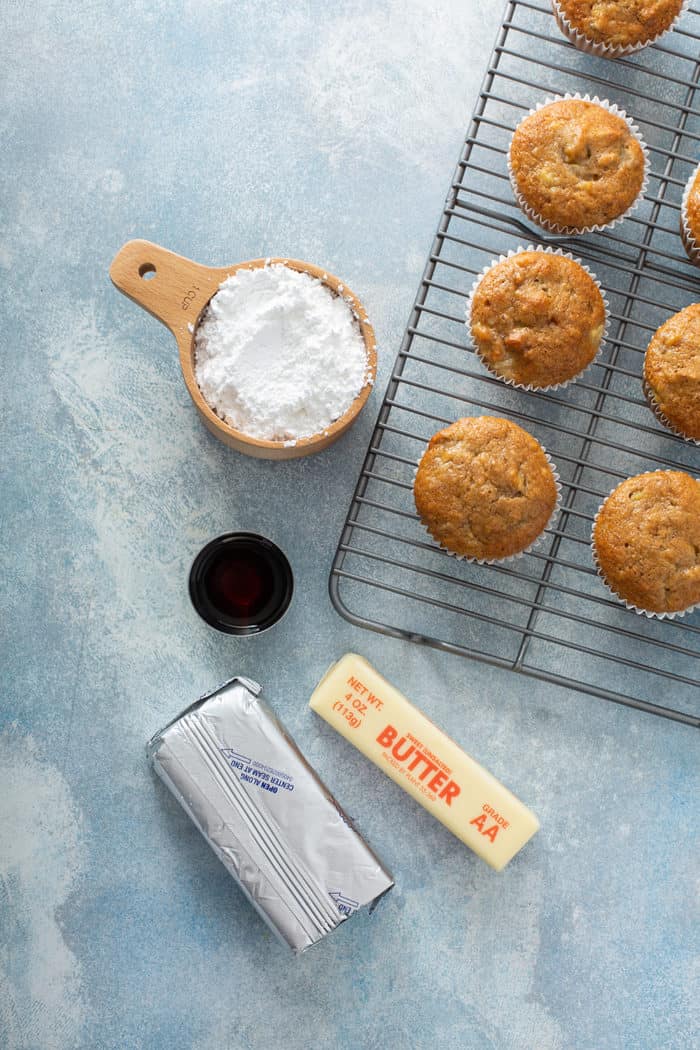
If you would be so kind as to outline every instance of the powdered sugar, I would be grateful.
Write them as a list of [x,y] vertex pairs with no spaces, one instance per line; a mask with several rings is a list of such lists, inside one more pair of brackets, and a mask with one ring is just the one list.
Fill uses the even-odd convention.
[[206,400],[222,419],[241,432],[262,440],[284,441],[286,445],[322,432],[345,412],[368,380],[368,359],[359,325],[346,299],[333,294],[320,280],[278,263],[258,268],[240,270],[224,281],[206,309],[195,335],[195,377]]

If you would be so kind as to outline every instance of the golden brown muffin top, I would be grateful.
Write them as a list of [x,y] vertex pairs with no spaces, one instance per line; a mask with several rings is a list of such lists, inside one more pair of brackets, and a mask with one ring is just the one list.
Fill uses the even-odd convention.
[[556,506],[557,488],[553,473],[543,449],[533,436],[507,419],[488,416],[462,418],[434,435],[422,457],[414,483],[415,504],[420,518],[434,539],[441,545],[458,554],[485,560],[505,558],[528,548],[545,528]]
[[684,218],[690,230],[692,236],[696,242],[700,243],[700,165],[698,168],[693,179],[686,203]]
[[619,47],[648,43],[669,28],[681,10],[683,0],[557,0],[560,10],[572,27],[591,41]]
[[700,602],[700,483],[684,472],[656,471],[626,479],[608,496],[599,513],[594,527],[593,540],[599,566],[608,585],[618,596],[640,609],[652,612],[680,612]]
[[675,429],[696,440],[700,440],[700,303],[695,303],[669,318],[653,335],[646,352],[644,362],[644,378],[660,409]]
[[624,213],[635,201],[644,185],[645,159],[642,147],[624,119],[596,103],[572,98],[552,102],[526,117],[515,130],[510,148],[511,169],[519,193],[539,216],[562,227],[572,230],[607,224]]
[[471,316],[471,332],[480,354],[489,368],[499,376],[520,384],[544,388],[566,381],[580,372],[595,358],[604,331],[605,309],[602,295],[594,280],[580,264],[565,256],[535,251],[524,251],[496,264],[481,279],[473,296]]

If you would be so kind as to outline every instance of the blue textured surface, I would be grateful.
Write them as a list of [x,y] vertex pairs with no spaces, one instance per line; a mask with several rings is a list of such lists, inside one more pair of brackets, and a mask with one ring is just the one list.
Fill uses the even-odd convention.
[[[327,572],[380,399],[376,391],[358,425],[331,450],[313,459],[280,465],[244,460],[210,438],[194,417],[169,334],[110,287],[106,270],[121,242],[140,235],[211,265],[273,253],[310,259],[343,276],[364,300],[379,335],[383,390],[501,12],[497,0],[301,2],[62,4],[4,4],[0,59],[4,219],[0,237],[5,364],[3,390],[3,686],[0,737],[0,1044],[4,1050],[216,1050],[424,1048],[445,1043],[466,1050],[635,1050],[691,1047],[698,1035],[697,734],[689,729],[469,662],[357,631],[337,617],[327,598]],[[143,744],[152,731],[195,696],[238,671],[256,677],[308,756],[395,872],[398,887],[371,918],[363,915],[297,961],[280,948],[145,764]],[[533,807],[543,830],[500,876],[480,862],[306,709],[306,699],[329,661],[351,648],[359,650]],[[295,601],[283,624],[259,639],[237,640],[218,635],[196,617],[186,596],[186,571],[199,546],[219,532],[237,528],[264,531],[288,552],[297,578]]]

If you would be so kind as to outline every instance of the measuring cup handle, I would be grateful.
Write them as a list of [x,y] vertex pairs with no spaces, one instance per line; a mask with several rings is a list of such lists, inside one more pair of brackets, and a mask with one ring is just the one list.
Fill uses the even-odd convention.
[[201,311],[218,287],[220,280],[210,269],[146,240],[131,240],[122,247],[113,259],[109,272],[111,280],[120,291],[150,313],[169,328],[177,337],[187,325],[195,323]]

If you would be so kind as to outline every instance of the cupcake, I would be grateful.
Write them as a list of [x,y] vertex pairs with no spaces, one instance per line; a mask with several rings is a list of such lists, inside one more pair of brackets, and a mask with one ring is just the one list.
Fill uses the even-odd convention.
[[691,305],[671,317],[655,332],[648,346],[644,360],[644,392],[653,410],[662,423],[678,435],[700,443],[700,302]]
[[508,164],[511,181],[518,204],[532,221],[550,231],[566,234],[576,234],[603,229],[624,217],[637,202],[645,187],[647,163],[646,151],[635,127],[615,105],[594,98],[567,97],[546,102],[526,116],[516,127],[509,149]]
[[529,389],[547,389],[565,384],[583,371],[597,355],[605,329],[606,306],[597,282],[586,268],[570,256],[549,250],[528,249],[518,251],[492,265],[477,282],[470,298],[467,322],[476,351],[484,364],[493,374],[509,383]]
[[700,165],[690,177],[685,190],[682,202],[680,227],[682,240],[687,253],[691,261],[700,266]]
[[593,554],[601,577],[613,594],[636,611],[663,617],[684,612],[700,603],[700,482],[681,471],[655,471],[626,479],[607,497],[596,517],[593,529]]
[[616,58],[639,50],[656,41],[671,28],[687,5],[687,0],[552,0],[554,16],[562,32],[572,44],[580,50],[602,57]]
[[525,551],[545,529],[555,510],[558,497],[558,485],[547,455],[535,438],[514,423],[502,418],[483,416],[460,419],[432,437],[420,461],[414,483],[415,505],[421,521],[433,539],[443,548],[456,555],[480,561],[498,561]]

